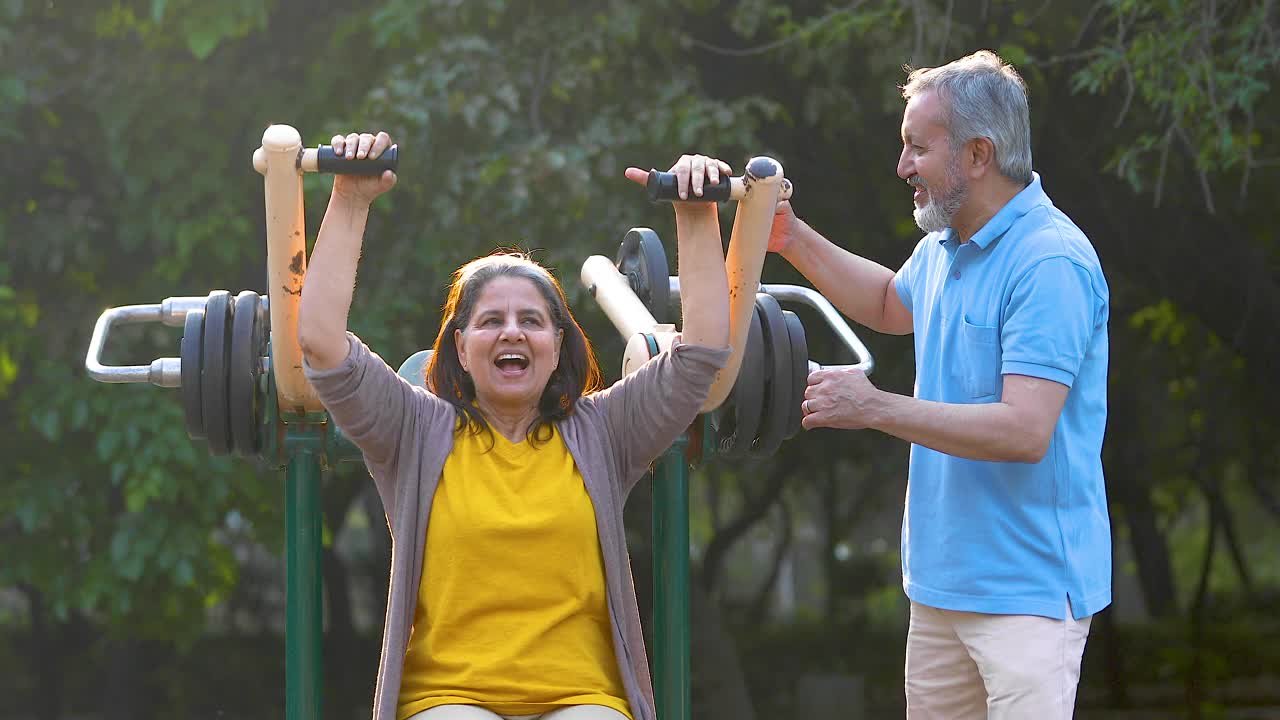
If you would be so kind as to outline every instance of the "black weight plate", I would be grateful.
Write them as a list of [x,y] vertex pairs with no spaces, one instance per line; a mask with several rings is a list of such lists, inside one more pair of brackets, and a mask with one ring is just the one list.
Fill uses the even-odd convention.
[[180,391],[184,410],[185,424],[188,436],[193,440],[202,439],[204,435],[201,396],[201,371],[203,363],[203,336],[204,314],[202,310],[194,310],[186,312],[183,335],[180,344]]
[[258,304],[256,309],[252,345],[255,355],[253,366],[255,374],[254,379],[253,396],[255,400],[255,425],[251,431],[254,439],[250,441],[254,456],[258,455],[262,446],[262,435],[260,429],[265,413],[264,407],[269,400],[266,383],[262,381],[262,375],[269,372],[269,365],[263,365],[263,359],[269,359],[270,317],[268,307],[268,297],[260,295]]
[[662,242],[655,231],[648,228],[633,228],[626,233],[620,246],[615,264],[621,274],[626,277],[633,291],[654,317],[658,324],[670,323],[670,272]]
[[758,441],[753,448],[752,455],[766,457],[774,454],[786,436],[793,390],[792,383],[790,338],[782,308],[774,297],[765,293],[757,293],[756,305],[762,321],[764,354],[763,361],[766,376],[763,408]]
[[758,310],[753,306],[751,320],[738,376],[726,401],[719,431],[720,453],[727,458],[743,458],[754,442],[764,402],[764,380],[765,370],[763,330]]
[[803,416],[802,404],[808,383],[808,359],[807,342],[803,326],[798,316],[794,312],[784,310],[783,313],[790,338],[792,383],[793,392],[789,407],[789,417],[786,438],[794,436],[801,428]]
[[219,290],[210,293],[205,308],[202,380],[202,407],[206,437],[211,455],[226,455],[230,449],[230,434],[227,385],[229,342],[232,307],[230,295],[227,291]]
[[246,457],[256,456],[260,449],[259,425],[261,418],[259,383],[261,372],[263,325],[262,303],[258,292],[242,291],[234,300],[230,349],[228,359],[228,409],[232,449],[239,455]]

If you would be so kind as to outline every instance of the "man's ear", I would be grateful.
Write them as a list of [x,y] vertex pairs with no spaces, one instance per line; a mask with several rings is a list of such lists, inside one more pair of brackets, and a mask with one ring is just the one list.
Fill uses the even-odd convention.
[[964,156],[968,166],[968,173],[971,178],[978,179],[996,168],[996,161],[994,144],[988,137],[978,137],[967,142]]

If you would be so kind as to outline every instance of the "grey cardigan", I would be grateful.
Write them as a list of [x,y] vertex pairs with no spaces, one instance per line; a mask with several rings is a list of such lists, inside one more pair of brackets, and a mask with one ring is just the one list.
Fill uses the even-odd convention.
[[[603,558],[615,654],[633,715],[638,720],[656,720],[653,694],[623,526],[623,505],[628,494],[658,456],[690,425],[707,396],[717,370],[726,364],[729,352],[678,342],[607,389],[581,398],[557,427],[581,475],[594,508]],[[443,466],[452,448],[456,416],[454,406],[403,379],[351,333],[349,355],[339,366],[322,372],[306,367],[306,374],[339,428],[360,447],[384,507],[392,540],[392,556],[387,607],[373,708],[373,720],[395,720],[405,652],[412,626],[420,582],[428,518]]]

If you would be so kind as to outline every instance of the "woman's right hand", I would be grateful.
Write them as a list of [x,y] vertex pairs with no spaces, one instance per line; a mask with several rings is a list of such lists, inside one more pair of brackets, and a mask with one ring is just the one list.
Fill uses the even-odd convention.
[[[366,205],[371,204],[376,197],[392,188],[396,183],[396,174],[390,170],[386,170],[379,176],[363,176],[340,174],[334,176],[333,194],[351,201]],[[385,132],[379,131],[376,135],[368,133],[350,133],[346,135],[334,135],[330,142],[335,154],[351,159],[376,158],[393,145],[389,135]]]

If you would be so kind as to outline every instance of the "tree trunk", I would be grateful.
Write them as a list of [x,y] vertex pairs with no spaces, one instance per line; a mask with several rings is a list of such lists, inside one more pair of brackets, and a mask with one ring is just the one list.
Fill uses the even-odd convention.
[[373,483],[369,480],[365,482],[361,495],[365,512],[369,519],[372,550],[371,555],[371,565],[366,570],[369,586],[369,592],[374,604],[375,615],[379,634],[382,629],[382,622],[385,617],[391,558],[391,540],[384,510]]
[[33,661],[31,666],[35,676],[34,691],[30,707],[38,720],[60,720],[63,711],[62,694],[62,634],[57,624],[51,621],[42,593],[33,587],[22,585],[21,589],[27,599],[31,620],[31,629],[28,654]]
[[148,694],[144,686],[142,674],[148,665],[144,656],[144,649],[138,641],[125,638],[105,639],[106,648],[104,654],[107,664],[102,675],[101,693],[97,696],[103,719],[108,720],[134,720],[141,717],[151,717],[153,708],[149,707],[146,699]]
[[322,569],[325,591],[327,628],[324,647],[327,706],[341,712],[347,710],[339,704],[360,694],[357,689],[363,687],[371,674],[349,672],[352,660],[361,657],[357,644],[357,636],[354,623],[350,576],[346,565],[337,551],[337,539],[345,527],[348,511],[366,483],[365,478],[350,472],[329,472],[324,497],[324,521],[332,541],[322,549]]
[[721,568],[734,543],[742,537],[764,517],[779,499],[792,472],[791,468],[776,465],[767,478],[761,491],[754,497],[746,499],[740,512],[713,536],[703,554],[703,560],[699,579],[704,590],[714,595]]
[[709,720],[754,720],[756,716],[737,650],[729,633],[720,607],[698,583],[690,583],[691,659],[693,669],[691,683],[691,717]]
[[[1154,618],[1168,617],[1178,611],[1171,561],[1165,537],[1160,531],[1150,497],[1150,489],[1154,479],[1149,476],[1149,464],[1142,459],[1147,453],[1143,425],[1137,411],[1141,406],[1132,386],[1126,383],[1114,383],[1111,388],[1109,410],[1111,414],[1104,453],[1108,497],[1122,510],[1130,532],[1130,542],[1138,570],[1138,577],[1147,613]],[[1117,354],[1126,353],[1122,345]]]
[[[1095,619],[1100,637],[1104,659],[1110,707],[1124,709],[1130,708],[1127,677],[1124,661],[1125,654],[1122,645],[1122,639],[1114,618],[1114,606],[1103,610]],[[1116,574],[1114,558],[1115,554],[1113,544],[1112,555],[1112,579]],[[1111,518],[1112,536],[1115,536],[1115,518]]]

